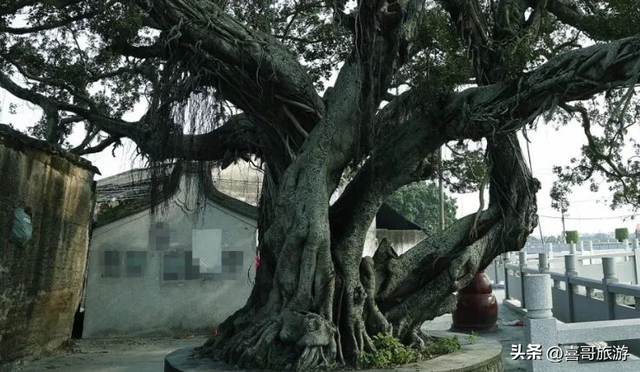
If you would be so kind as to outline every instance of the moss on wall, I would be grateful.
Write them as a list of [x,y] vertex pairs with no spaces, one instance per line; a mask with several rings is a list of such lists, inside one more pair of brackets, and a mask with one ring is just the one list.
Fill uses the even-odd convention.
[[[93,176],[96,171],[88,162],[50,147],[44,143],[13,132],[2,126],[0,130],[0,364],[21,358],[35,357],[58,347],[70,337],[74,315],[79,303],[86,266],[92,210],[95,201]],[[33,238],[21,246],[10,242],[15,210],[30,207],[32,215]]]

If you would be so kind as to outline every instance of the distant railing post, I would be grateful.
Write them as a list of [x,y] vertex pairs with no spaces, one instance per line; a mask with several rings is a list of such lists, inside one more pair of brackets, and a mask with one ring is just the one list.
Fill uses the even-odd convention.
[[569,276],[577,275],[578,273],[576,269],[576,256],[574,255],[566,255],[564,256],[565,268],[565,274]]
[[[593,241],[591,240],[590,239],[587,243],[587,248],[589,252],[589,255],[593,255],[594,253],[593,245]],[[593,260],[591,259],[589,259],[588,264],[591,265],[593,264]]]
[[604,288],[603,292],[604,300],[607,305],[608,320],[609,319],[614,321],[615,317],[616,294],[609,291],[609,283],[617,283],[618,281],[616,270],[615,259],[614,257],[606,257],[602,258],[603,276],[603,280]]
[[571,243],[570,245],[569,252],[570,255],[575,255],[576,253],[576,245],[575,243]]
[[553,245],[552,243],[548,243],[548,248],[549,258],[553,258],[554,256]]
[[521,300],[521,308],[526,308],[526,298],[524,294],[524,278],[526,275],[523,270],[523,269],[526,265],[527,257],[527,253],[523,251],[519,251],[519,262],[520,280],[522,297]]
[[510,298],[509,293],[509,278],[508,280],[509,275],[507,265],[511,264],[510,263],[510,259],[508,251],[507,253],[503,253],[503,260],[504,264],[503,269],[504,267],[504,275],[505,281],[504,279],[505,285],[505,299],[509,299]]
[[537,256],[539,256],[538,263],[538,268],[540,273],[544,273],[549,271],[548,254],[544,253],[541,253]]
[[584,254],[584,241],[580,240],[579,243],[579,248],[580,252]]
[[[629,241],[628,239],[624,239],[621,244],[622,244],[622,250],[626,252],[627,252],[630,250],[630,246]],[[625,256],[624,259],[625,263],[626,262],[630,260],[630,257],[629,256]]]
[[572,254],[564,256],[565,266],[566,287],[565,289],[567,297],[567,301],[569,312],[569,322],[575,322],[575,313],[573,301],[573,286],[570,282],[570,277],[578,274],[576,267],[576,256]]
[[524,295],[528,300],[526,324],[526,345],[540,345],[543,352],[539,360],[532,359],[526,361],[527,372],[541,372],[552,371],[554,366],[544,355],[544,351],[548,350],[550,347],[558,345],[557,329],[557,322],[552,313],[552,295],[550,287],[551,283],[549,274],[533,274],[525,276],[525,288]]
[[640,251],[638,245],[638,239],[634,239],[633,242],[633,248],[632,252],[633,252],[634,267],[635,273],[634,271],[635,283],[636,285],[640,285],[640,259],[639,255]]

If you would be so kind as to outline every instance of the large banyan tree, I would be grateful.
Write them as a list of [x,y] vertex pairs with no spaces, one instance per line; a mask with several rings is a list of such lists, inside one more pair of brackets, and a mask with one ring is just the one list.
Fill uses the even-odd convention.
[[[32,127],[32,133],[80,155],[101,151],[127,137],[154,163],[182,160],[214,162],[224,167],[240,159],[258,160],[265,176],[259,208],[259,249],[261,260],[251,295],[245,306],[223,323],[218,334],[201,349],[203,355],[237,365],[264,368],[277,364],[302,371],[330,365],[355,365],[362,353],[372,350],[372,334],[391,334],[406,344],[420,345],[423,341],[419,328],[423,322],[453,309],[455,292],[502,252],[520,250],[537,223],[535,194],[541,185],[532,176],[517,133],[539,124],[537,118],[582,123],[586,140],[582,156],[571,168],[560,170],[562,183],[584,183],[598,175],[610,183],[614,202],[640,205],[638,147],[629,136],[639,110],[633,96],[640,76],[640,4],[634,0],[357,0],[3,0],[0,4],[0,88],[42,109],[42,119]],[[454,146],[450,183],[476,178],[478,189],[489,188],[489,197],[477,213],[463,217],[399,257],[384,241],[373,257],[362,257],[365,234],[385,198],[404,185],[434,177],[440,171],[440,147]],[[72,129],[86,130],[85,140],[73,146],[65,141]],[[329,200],[341,184],[345,187],[335,203]],[[482,152],[468,145],[482,143]],[[632,151],[631,158],[623,160],[624,151]]]

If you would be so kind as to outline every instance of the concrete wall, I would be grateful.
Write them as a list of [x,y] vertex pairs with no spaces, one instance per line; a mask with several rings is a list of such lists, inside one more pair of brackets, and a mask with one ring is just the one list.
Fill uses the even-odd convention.
[[[256,237],[256,221],[207,201],[205,207],[197,214],[196,204],[203,201],[194,197],[197,182],[185,182],[184,176],[179,191],[154,216],[149,209],[95,229],[91,241],[85,308],[85,319],[83,337],[108,337],[158,335],[179,335],[209,332],[244,304],[250,293],[254,272]],[[192,252],[194,259],[204,249],[213,256],[200,257],[198,278],[181,277],[177,280],[169,280],[164,274],[166,263],[164,256]],[[139,252],[147,259],[141,276],[130,277],[127,272],[126,251]],[[115,277],[112,269],[106,270],[106,251],[120,251],[120,275]],[[239,258],[238,254],[228,252],[241,252],[242,257],[237,266],[229,265],[229,256]]]
[[[51,155],[46,144],[13,133],[4,126],[0,128],[0,364],[20,358],[36,357],[59,346],[70,337],[75,313],[78,306],[85,271],[92,208],[94,203],[93,169],[86,163],[65,154]],[[26,207],[32,208],[33,238],[22,246],[10,242],[15,210]]]
[[398,255],[401,255],[422,241],[426,237],[425,233],[419,230],[395,230],[377,229],[376,232],[377,241],[380,242],[383,238],[387,238]]

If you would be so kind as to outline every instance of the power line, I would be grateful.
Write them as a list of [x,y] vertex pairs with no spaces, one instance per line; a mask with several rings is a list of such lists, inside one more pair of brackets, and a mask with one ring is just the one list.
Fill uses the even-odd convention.
[[[565,219],[574,220],[603,220],[618,219],[633,218],[640,215],[636,214],[632,214],[630,215],[611,217],[587,217],[581,218],[577,217],[571,218],[573,217],[565,217]],[[558,219],[562,219],[562,217],[558,216],[553,216],[537,215],[540,217],[545,218]]]

